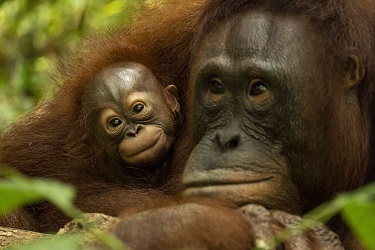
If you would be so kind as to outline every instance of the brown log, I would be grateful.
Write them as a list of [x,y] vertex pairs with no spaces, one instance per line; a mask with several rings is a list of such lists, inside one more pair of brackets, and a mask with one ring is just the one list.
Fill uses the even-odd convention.
[[[113,222],[116,218],[102,214],[93,213],[91,214],[85,214],[79,219],[73,220],[66,225],[56,234],[56,237],[70,233],[77,233],[82,234],[83,238],[81,245],[82,248],[85,248],[84,245],[95,240],[94,236],[90,232],[87,228],[86,228],[81,224],[83,223],[90,228],[96,228],[102,230],[106,229],[109,223]],[[0,227],[0,249],[24,243],[28,241],[35,240],[39,239],[45,236],[52,236],[48,234],[44,234],[36,232],[24,230],[5,227]]]
[[3,248],[22,243],[32,240],[34,240],[42,237],[46,235],[45,234],[29,231],[11,228],[4,227],[0,227],[0,248]]

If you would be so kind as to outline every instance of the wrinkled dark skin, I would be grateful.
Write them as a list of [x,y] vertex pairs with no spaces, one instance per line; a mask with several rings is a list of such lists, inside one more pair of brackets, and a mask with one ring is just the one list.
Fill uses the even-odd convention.
[[[292,169],[303,168],[309,172],[316,171],[314,160],[317,156],[300,152],[294,160],[297,166],[288,166],[288,156],[283,153],[292,151],[291,145],[306,145],[308,141],[304,134],[299,133],[300,128],[316,127],[324,109],[323,95],[308,87],[324,80],[323,76],[314,72],[319,72],[318,63],[319,48],[313,38],[308,40],[297,39],[306,35],[311,27],[297,18],[273,16],[267,13],[253,12],[240,18],[235,18],[220,25],[208,35],[197,58],[192,76],[194,84],[195,99],[194,103],[195,113],[203,115],[195,115],[193,123],[197,145],[191,154],[184,173],[183,181],[186,187],[184,194],[188,196],[211,196],[232,201],[240,206],[256,202],[268,207],[287,208],[288,212],[297,213],[301,211],[297,185],[292,178]],[[310,99],[320,100],[312,110],[308,105]],[[326,134],[310,134],[315,138]],[[311,65],[308,71],[304,70],[304,65]],[[304,114],[312,119],[305,119]],[[205,155],[212,155],[208,159]]]
[[[317,204],[305,203],[313,194],[324,193],[325,185],[334,178],[324,171],[322,162],[329,162],[330,155],[324,153],[333,150],[329,140],[333,137],[337,139],[341,137],[330,124],[337,117],[330,117],[325,103],[339,103],[346,112],[340,122],[350,130],[353,121],[360,120],[360,112],[356,95],[356,87],[362,79],[363,70],[356,55],[348,55],[349,67],[338,80],[324,74],[320,65],[325,51],[319,44],[319,40],[308,35],[316,31],[310,24],[302,21],[298,17],[278,16],[265,12],[253,10],[240,18],[235,18],[220,25],[206,37],[194,64],[192,79],[194,86],[194,114],[193,127],[195,139],[198,143],[190,156],[183,177],[185,188],[184,195],[188,197],[212,197],[233,202],[240,206],[254,203],[298,215]],[[315,88],[323,82],[327,82],[334,88],[335,96],[326,96],[325,89]],[[313,143],[325,141],[329,142],[317,145]],[[305,65],[310,65],[307,71]]]
[[354,76],[354,79],[344,76],[339,79],[332,79],[323,74],[319,63],[323,60],[324,51],[319,44],[319,40],[308,35],[315,31],[309,23],[301,21],[297,16],[280,16],[256,10],[252,10],[240,18],[238,17],[221,24],[208,35],[195,61],[192,78],[195,97],[194,104],[195,113],[193,127],[195,139],[198,143],[189,158],[183,177],[186,196],[205,196],[214,197],[233,202],[239,206],[254,203],[292,213],[301,213],[304,196],[321,191],[332,176],[322,171],[321,162],[325,152],[332,146],[328,143],[322,144],[316,149],[314,143],[329,139],[333,133],[329,125],[332,119],[325,103],[334,103],[333,98],[325,95],[325,89],[315,88],[322,82],[330,83],[338,94],[334,97],[347,112],[341,121],[350,126],[350,120],[356,120],[360,115],[358,103],[350,100],[355,98],[355,88],[362,78],[361,67],[355,57],[348,57],[354,67],[348,69],[347,76]]

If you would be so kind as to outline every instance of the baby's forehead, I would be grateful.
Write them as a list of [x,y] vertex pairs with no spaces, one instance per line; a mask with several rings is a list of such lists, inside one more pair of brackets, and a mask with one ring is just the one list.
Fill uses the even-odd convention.
[[146,94],[148,99],[160,99],[163,95],[162,87],[160,84],[152,74],[150,75],[145,72],[141,72],[137,70],[125,68],[111,68],[101,72],[94,77],[87,90],[85,96],[94,101],[100,103],[106,102],[115,103],[134,98],[134,96],[144,99]]
[[155,76],[147,68],[143,67],[109,67],[101,72],[98,77],[99,77],[100,81],[106,85],[114,87],[119,89],[123,91],[129,90],[130,91],[142,91],[146,92],[153,91],[160,86]]

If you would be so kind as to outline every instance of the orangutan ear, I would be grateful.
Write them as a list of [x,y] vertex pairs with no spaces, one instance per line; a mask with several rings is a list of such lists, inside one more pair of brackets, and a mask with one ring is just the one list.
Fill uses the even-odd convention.
[[365,70],[363,66],[359,57],[359,56],[358,56],[354,54],[348,56],[346,65],[346,69],[344,82],[344,86],[346,89],[350,89],[358,85],[362,80],[365,74]]
[[166,92],[168,105],[170,109],[173,113],[178,113],[180,110],[180,106],[178,100],[177,87],[174,85],[168,85],[165,89]]

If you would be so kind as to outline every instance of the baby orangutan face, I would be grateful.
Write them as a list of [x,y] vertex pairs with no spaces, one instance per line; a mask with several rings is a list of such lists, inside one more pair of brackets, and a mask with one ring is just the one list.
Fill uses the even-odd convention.
[[86,91],[83,98],[84,109],[90,110],[95,110],[95,112],[90,112],[92,119],[87,119],[92,123],[94,135],[104,151],[111,157],[116,157],[123,161],[127,166],[144,167],[154,165],[162,160],[172,144],[174,137],[174,123],[175,115],[179,110],[179,106],[176,95],[176,88],[173,84],[164,88],[159,82],[150,70],[141,64],[135,63],[119,63],[110,66],[95,76],[92,83]]

